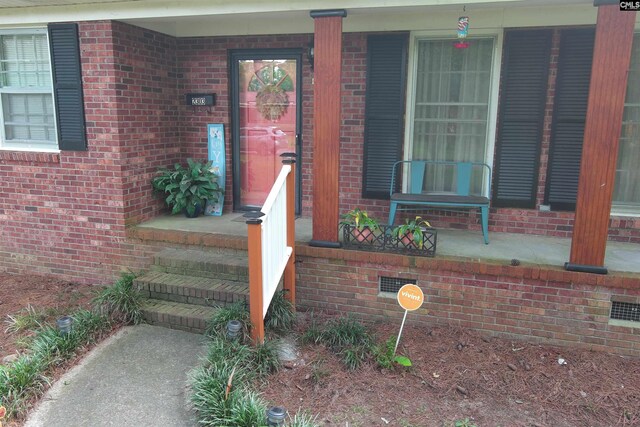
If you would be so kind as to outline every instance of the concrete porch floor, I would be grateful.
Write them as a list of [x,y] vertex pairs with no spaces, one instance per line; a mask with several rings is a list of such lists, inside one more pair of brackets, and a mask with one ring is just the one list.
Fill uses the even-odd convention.
[[[481,231],[438,229],[437,251],[436,256],[452,256],[468,258],[479,261],[519,259],[521,262],[546,265],[563,266],[569,259],[571,239],[532,235],[490,232],[490,245],[483,244]],[[208,233],[235,236],[247,236],[247,228],[241,213],[229,213],[219,217],[202,217],[191,219],[179,215],[173,216],[162,216],[138,225],[137,228],[146,228]],[[640,273],[640,245],[608,241],[604,265],[612,271]],[[296,242],[307,243],[312,239],[312,218],[301,217],[296,220]]]

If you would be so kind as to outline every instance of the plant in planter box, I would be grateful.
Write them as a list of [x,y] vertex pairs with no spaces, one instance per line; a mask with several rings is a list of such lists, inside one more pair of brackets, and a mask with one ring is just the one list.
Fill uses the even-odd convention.
[[425,235],[426,231],[431,228],[430,223],[419,216],[417,216],[413,219],[406,219],[405,223],[394,228],[391,233],[395,237],[408,248],[415,248],[422,249],[424,245]]
[[176,163],[173,169],[164,169],[159,171],[159,175],[151,181],[154,189],[167,195],[165,201],[168,207],[172,208],[172,214],[184,211],[187,217],[197,217],[204,207],[207,200],[217,201],[223,192],[217,182],[217,177],[211,170],[211,162],[201,163],[188,158],[186,167]]
[[357,240],[361,242],[372,242],[374,237],[372,233],[380,228],[379,223],[368,215],[366,211],[364,211],[359,208],[355,208],[342,216],[341,226],[348,225],[352,227],[353,231],[352,233]]

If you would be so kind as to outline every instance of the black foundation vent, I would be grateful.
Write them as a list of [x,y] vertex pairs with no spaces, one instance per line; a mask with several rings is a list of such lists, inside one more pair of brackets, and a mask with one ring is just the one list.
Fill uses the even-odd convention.
[[611,310],[610,319],[636,322],[640,322],[640,304],[635,303],[621,302],[613,301]]
[[416,279],[399,278],[387,277],[383,276],[379,276],[379,292],[386,293],[390,293],[397,294],[400,288],[406,284],[417,284]]

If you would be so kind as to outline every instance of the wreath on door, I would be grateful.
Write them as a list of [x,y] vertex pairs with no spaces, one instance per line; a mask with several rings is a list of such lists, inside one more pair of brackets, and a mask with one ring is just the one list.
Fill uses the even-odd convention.
[[287,111],[289,103],[289,99],[287,94],[284,89],[276,84],[267,84],[258,90],[256,97],[256,108],[265,119],[275,121],[282,117]]
[[292,79],[285,69],[277,64],[269,64],[256,72],[251,79],[248,90],[257,92],[256,97],[256,108],[263,118],[273,121],[280,119],[287,112],[289,104],[289,99],[287,91],[293,91],[294,87]]

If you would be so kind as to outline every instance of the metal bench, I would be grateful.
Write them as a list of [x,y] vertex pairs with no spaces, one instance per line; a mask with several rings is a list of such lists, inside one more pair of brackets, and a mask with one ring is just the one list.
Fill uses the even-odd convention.
[[[490,166],[485,163],[417,160],[396,162],[393,168],[390,195],[390,210],[388,225],[393,225],[397,210],[403,210],[417,207],[479,209],[481,213],[482,230],[485,244],[489,244],[488,231],[488,220],[491,171]],[[446,176],[453,185],[450,191],[428,191],[427,179],[437,176],[441,178]],[[480,195],[471,194],[473,188],[480,189]],[[409,208],[399,209],[399,206],[409,206]]]

